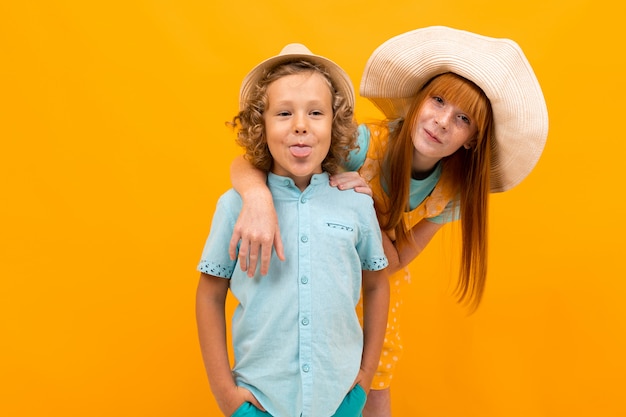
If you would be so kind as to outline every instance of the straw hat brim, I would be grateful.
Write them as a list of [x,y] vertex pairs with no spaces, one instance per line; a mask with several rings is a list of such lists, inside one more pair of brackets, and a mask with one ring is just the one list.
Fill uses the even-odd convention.
[[297,43],[293,43],[285,46],[278,55],[267,59],[255,66],[246,76],[243,81],[240,89],[239,108],[243,109],[254,87],[262,77],[264,77],[269,70],[279,65],[293,60],[304,59],[322,66],[328,73],[335,89],[341,93],[346,99],[350,107],[354,110],[355,100],[355,94],[353,85],[349,76],[342,68],[331,60],[322,56],[314,54],[304,45]]
[[520,47],[513,40],[492,38],[465,31],[439,26],[414,30],[389,39],[375,50],[367,62],[361,82],[360,94],[370,100],[390,119],[404,117],[414,97],[427,81],[436,75],[451,71],[472,81],[482,89],[490,100],[494,116],[495,134],[491,165],[491,192],[505,191],[519,184],[534,168],[544,148],[548,130],[548,115],[543,93],[533,70]]

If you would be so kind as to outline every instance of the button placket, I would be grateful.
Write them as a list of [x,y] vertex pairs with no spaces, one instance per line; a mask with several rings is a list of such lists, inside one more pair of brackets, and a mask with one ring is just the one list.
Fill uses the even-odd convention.
[[[300,278],[299,293],[299,330],[300,362],[303,398],[311,398],[313,385],[312,376],[313,371],[311,366],[313,358],[313,353],[312,344],[313,338],[311,322],[312,307],[311,266],[311,250],[309,240],[311,223],[310,206],[307,195],[308,188],[304,193],[300,195],[297,203],[298,217],[298,234],[299,238],[298,247],[299,274]],[[304,409],[310,408],[310,404],[303,404]]]

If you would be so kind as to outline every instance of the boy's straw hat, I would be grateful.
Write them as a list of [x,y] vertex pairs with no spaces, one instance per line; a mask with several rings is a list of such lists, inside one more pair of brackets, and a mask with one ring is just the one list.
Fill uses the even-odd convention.
[[297,43],[293,43],[285,46],[278,55],[267,59],[254,67],[243,80],[240,91],[239,107],[242,110],[254,87],[258,82],[269,70],[278,65],[286,62],[300,59],[304,59],[319,65],[326,69],[329,74],[334,86],[346,99],[350,107],[354,110],[355,96],[353,85],[347,73],[338,65],[332,61],[324,57],[314,54],[304,45]]
[[534,168],[544,148],[548,130],[548,117],[546,105],[539,83],[521,48],[513,40],[492,38],[447,27],[436,26],[414,30],[392,38],[378,47],[368,59],[361,82],[360,94],[369,99],[389,118],[405,117],[414,96],[432,76],[448,72],[453,72],[472,81],[482,89],[490,100],[494,115],[495,141],[491,171],[491,192],[506,191],[521,182]]

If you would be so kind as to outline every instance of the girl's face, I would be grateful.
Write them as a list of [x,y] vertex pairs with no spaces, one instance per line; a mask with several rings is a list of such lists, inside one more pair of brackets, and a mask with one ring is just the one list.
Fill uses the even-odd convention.
[[282,77],[271,83],[267,89],[268,104],[264,113],[265,131],[268,146],[274,160],[272,170],[275,174],[292,178],[302,191],[309,185],[312,174],[322,173],[322,163],[330,150],[333,115],[332,96],[327,80],[318,72],[306,72]]
[[439,160],[456,152],[461,146],[470,147],[477,133],[477,123],[471,119],[468,114],[454,104],[439,96],[431,96],[426,98],[415,118],[412,133],[412,139],[414,148],[413,169],[419,172],[424,172],[432,169]]

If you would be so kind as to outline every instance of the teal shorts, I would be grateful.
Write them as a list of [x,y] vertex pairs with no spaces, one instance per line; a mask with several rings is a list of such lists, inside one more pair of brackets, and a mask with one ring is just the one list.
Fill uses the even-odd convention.
[[[363,388],[357,384],[346,396],[332,417],[361,417],[366,401],[366,394]],[[271,414],[262,411],[255,407],[251,403],[247,402],[239,407],[231,417],[272,417]]]

